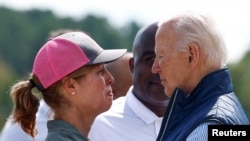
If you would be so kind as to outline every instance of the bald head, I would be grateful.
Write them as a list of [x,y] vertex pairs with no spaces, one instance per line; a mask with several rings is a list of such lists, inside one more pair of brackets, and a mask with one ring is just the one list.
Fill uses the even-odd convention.
[[132,51],[133,51],[133,57],[135,57],[136,59],[138,52],[140,55],[141,51],[141,50],[145,50],[145,48],[149,47],[154,48],[155,42],[155,35],[158,28],[158,22],[154,22],[156,23],[153,23],[143,27],[138,31],[134,40]]
[[121,96],[125,96],[129,88],[132,84],[132,77],[131,72],[129,66],[129,59],[133,56],[131,52],[127,52],[124,56],[113,62],[107,64],[106,66],[107,68],[114,78],[115,81],[114,82],[112,85],[112,90],[114,95],[114,99],[115,99]]

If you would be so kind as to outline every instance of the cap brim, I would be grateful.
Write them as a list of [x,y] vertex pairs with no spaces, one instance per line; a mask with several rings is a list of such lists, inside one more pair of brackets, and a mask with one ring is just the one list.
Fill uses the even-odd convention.
[[127,49],[114,49],[110,50],[104,50],[95,58],[88,63],[89,64],[94,64],[105,63],[109,63],[114,61],[122,57],[127,51]]

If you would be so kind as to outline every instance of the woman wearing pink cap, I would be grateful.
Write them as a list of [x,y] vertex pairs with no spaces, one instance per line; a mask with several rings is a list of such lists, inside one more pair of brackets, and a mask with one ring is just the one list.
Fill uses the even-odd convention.
[[113,99],[113,95],[111,85],[114,81],[113,77],[107,70],[105,64],[116,60],[124,55],[127,49],[106,50],[102,49],[93,39],[84,33],[80,32],[68,32],[52,39],[43,45],[37,54],[34,62],[32,72],[27,80],[18,81],[11,89],[11,95],[14,102],[14,107],[12,112],[13,116],[13,120],[21,125],[22,129],[33,137],[36,137],[35,122],[35,117],[39,104],[39,99],[35,91],[32,91],[34,87],[39,90],[44,100],[51,108],[52,112],[50,113],[51,119],[47,122],[48,134],[45,141],[70,141],[83,141],[88,140],[87,135],[96,116],[110,108]]

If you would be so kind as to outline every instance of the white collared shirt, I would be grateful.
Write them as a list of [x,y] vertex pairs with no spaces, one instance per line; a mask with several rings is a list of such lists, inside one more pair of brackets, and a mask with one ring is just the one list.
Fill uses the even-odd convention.
[[149,141],[155,141],[157,137],[161,124],[163,118],[156,115],[150,110],[145,106],[133,95],[131,86],[125,97],[121,97],[113,101],[113,103],[111,107],[108,111],[103,113],[98,116],[93,124],[91,129],[89,133],[89,139],[92,141]]

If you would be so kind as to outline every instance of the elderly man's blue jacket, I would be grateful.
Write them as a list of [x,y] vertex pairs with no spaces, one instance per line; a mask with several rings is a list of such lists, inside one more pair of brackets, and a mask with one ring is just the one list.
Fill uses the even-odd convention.
[[202,123],[211,121],[216,122],[223,125],[236,125],[249,124],[249,121],[238,99],[233,91],[233,87],[228,68],[224,68],[206,76],[202,80],[192,93],[188,96],[180,89],[176,89],[174,93],[171,97],[170,102],[166,111],[161,127],[157,140],[158,141],[182,141],[186,139],[190,133]]

